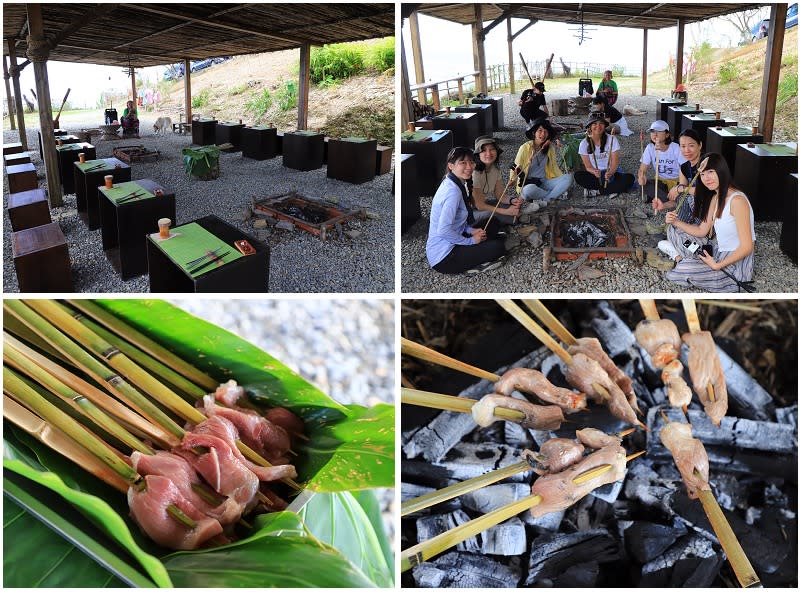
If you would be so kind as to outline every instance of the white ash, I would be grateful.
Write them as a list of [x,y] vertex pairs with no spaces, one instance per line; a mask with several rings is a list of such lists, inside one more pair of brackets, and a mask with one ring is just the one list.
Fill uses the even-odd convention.
[[[154,179],[176,195],[177,225],[212,214],[268,244],[271,250],[269,292],[386,293],[394,291],[394,197],[392,193],[392,172],[358,185],[326,178],[327,167],[305,172],[283,167],[281,157],[260,161],[243,158],[240,151],[220,155],[220,178],[210,181],[186,178],[180,149],[191,146],[191,136],[168,133],[162,137],[153,136],[151,114],[146,114],[141,121],[142,139],[105,141],[98,136],[91,138],[99,159],[111,157],[114,148],[123,145],[141,145],[161,152],[158,161],[132,163],[131,180],[147,178]],[[237,219],[242,210],[250,207],[253,195],[260,199],[293,190],[314,199],[337,198],[339,208],[365,209],[372,213],[364,219],[358,217],[345,225],[344,230],[357,231],[342,237],[332,231],[325,242],[307,232],[276,230],[257,233],[251,222]],[[113,269],[102,250],[100,230],[90,231],[77,215],[75,194],[64,195],[64,206],[50,210],[53,221],[59,223],[66,237],[71,261],[75,292],[109,293],[149,291],[147,274],[124,282]],[[19,292],[12,256],[9,216],[4,212],[3,260],[4,292]],[[29,153],[39,176],[39,186],[47,190],[43,163],[38,153],[38,127],[27,129]],[[3,143],[19,142],[18,132],[4,129]],[[77,132],[81,127],[94,128],[101,122],[91,121],[82,126],[73,123],[66,128]],[[7,213],[8,185],[4,177],[4,209]]]

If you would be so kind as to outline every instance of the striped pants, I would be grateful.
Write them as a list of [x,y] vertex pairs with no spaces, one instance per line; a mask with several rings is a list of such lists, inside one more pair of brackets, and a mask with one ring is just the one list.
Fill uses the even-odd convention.
[[[671,281],[682,285],[712,292],[730,292],[735,293],[740,291],[739,287],[735,281],[721,270],[713,270],[704,262],[695,256],[682,258],[672,270],[666,273],[666,278]],[[749,281],[753,279],[754,254],[750,252],[748,256],[724,268],[726,272],[741,282]],[[721,261],[731,253],[729,252],[720,252],[714,254],[715,261]]]
[[691,235],[671,224],[667,226],[667,238],[671,244],[675,247],[680,254],[682,258],[692,257],[695,255],[687,249],[683,244],[688,240],[691,244],[692,240],[702,246],[707,243],[712,242],[715,251],[716,249],[716,240],[710,241],[705,237],[696,237]]

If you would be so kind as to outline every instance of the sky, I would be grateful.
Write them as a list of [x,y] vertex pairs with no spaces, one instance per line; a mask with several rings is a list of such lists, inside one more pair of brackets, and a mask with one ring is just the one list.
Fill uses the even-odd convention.
[[[562,23],[539,21],[515,39],[513,45],[515,64],[519,62],[519,52],[524,55],[526,62],[546,60],[553,52],[556,71],[560,71],[559,58],[567,62],[590,62],[595,64],[620,65],[625,67],[626,73],[639,74],[641,70],[643,35],[641,29],[594,27],[585,34],[591,38],[579,43],[576,26]],[[426,81],[441,80],[474,70],[472,54],[471,27],[423,15],[418,15],[424,70]],[[718,18],[700,25],[687,26],[685,36],[685,51],[706,39],[715,47],[726,47],[738,44],[739,36],[733,26]],[[677,28],[660,29],[648,32],[648,73],[665,69],[671,52],[674,56],[677,41]],[[486,35],[485,48],[487,66],[495,64],[508,64],[507,29],[503,22]],[[413,60],[408,22],[403,20],[403,33],[409,76],[414,79]],[[527,19],[512,19],[512,35],[528,23]]]

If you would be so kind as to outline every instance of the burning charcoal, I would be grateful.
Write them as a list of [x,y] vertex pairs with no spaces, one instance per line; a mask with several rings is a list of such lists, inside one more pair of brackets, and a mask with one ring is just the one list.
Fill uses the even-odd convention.
[[[421,518],[417,520],[417,542],[421,542],[427,540],[464,523],[469,521],[470,517],[466,513],[461,510],[457,510],[446,514],[440,514]],[[476,537],[471,537],[459,544],[456,548],[463,551],[479,551],[480,545]]]
[[642,571],[642,579],[639,584],[640,587],[656,588],[663,587],[687,587],[700,588],[709,587],[718,573],[723,563],[722,557],[715,552],[710,541],[696,535],[691,535],[684,538],[667,550],[664,554],[643,566]]
[[541,535],[535,538],[532,543],[529,561],[529,572],[524,586],[541,585],[549,585],[564,572],[572,566],[590,561],[605,563],[619,559],[621,555],[618,543],[605,529],[594,529],[592,530],[566,534],[558,533]]
[[507,445],[515,447],[520,450],[523,450],[531,447],[532,439],[527,429],[512,421],[503,422],[504,440]]
[[719,472],[712,477],[712,484],[718,504],[725,509],[731,511],[738,507],[744,507],[747,503],[747,487],[736,477],[728,473]]
[[520,572],[519,568],[510,567],[481,555],[476,555],[468,553],[452,552],[443,555],[430,562],[424,563],[414,568],[412,573],[417,587],[447,588],[516,588],[520,578]]
[[525,527],[523,523],[519,518],[514,517],[481,533],[480,537],[482,540],[481,552],[491,555],[514,556],[523,554],[526,550],[527,545],[526,538]]
[[606,484],[591,491],[589,495],[600,499],[612,505],[618,498],[623,487],[624,480],[625,479]]
[[674,527],[643,521],[634,521],[631,526],[624,531],[625,546],[629,553],[640,563],[646,563],[658,557],[678,539],[687,533],[686,528],[681,525]]
[[[451,449],[443,461],[432,463],[436,466],[444,467],[455,479],[464,480],[479,476],[490,470],[495,470],[519,462],[518,450],[507,446],[490,443],[479,444],[461,443]],[[521,480],[523,473],[510,477],[516,481]]]
[[707,444],[736,446],[738,448],[786,453],[790,453],[796,449],[796,437],[792,426],[784,424],[765,421],[759,421],[730,417],[724,417],[719,427],[713,425],[705,413],[698,410],[690,410],[688,416],[694,436]]
[[661,478],[653,469],[649,461],[632,463],[627,469],[624,491],[626,497],[630,500],[637,500],[646,506],[655,508],[670,516],[672,512],[670,505],[672,496],[674,492],[673,488],[664,486]]
[[777,422],[784,424],[791,425],[795,431],[798,429],[798,407],[796,404],[790,407],[777,408],[775,412]]
[[505,483],[503,484],[491,485],[463,495],[460,499],[464,507],[482,514],[490,512],[525,497],[531,494],[529,483]]
[[618,315],[607,301],[601,301],[594,310],[596,314],[592,316],[590,325],[607,352],[612,359],[624,354],[631,358],[638,358],[634,333]]
[[609,235],[596,225],[590,222],[584,220],[577,223],[569,223],[562,231],[563,240],[565,245],[574,248],[590,248],[607,245]]

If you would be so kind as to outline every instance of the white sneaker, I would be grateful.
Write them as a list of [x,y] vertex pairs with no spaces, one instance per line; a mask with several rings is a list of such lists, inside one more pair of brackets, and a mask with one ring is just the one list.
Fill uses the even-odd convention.
[[564,193],[560,195],[557,199],[563,200],[567,200],[569,192],[567,191],[564,192]]
[[522,208],[521,213],[530,215],[538,211],[540,208],[538,201],[532,201],[525,204]]
[[662,240],[658,242],[657,247],[661,252],[665,254],[671,259],[676,259],[680,254],[678,250],[672,245],[670,241],[666,240]]
[[608,195],[609,200],[610,199],[613,199],[617,197],[618,197],[619,194],[617,193],[612,193]]

